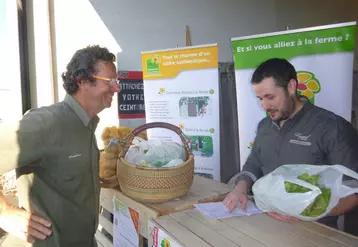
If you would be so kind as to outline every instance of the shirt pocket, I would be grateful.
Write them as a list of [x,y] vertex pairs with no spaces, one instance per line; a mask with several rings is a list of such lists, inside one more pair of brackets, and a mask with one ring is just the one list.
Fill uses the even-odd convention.
[[288,164],[292,163],[293,164],[306,164],[317,165],[321,164],[324,158],[322,153],[318,146],[316,142],[309,142],[290,139],[286,147],[286,152],[285,152],[283,161],[287,161],[284,163]]
[[67,155],[63,155],[62,157],[58,157],[54,163],[51,168],[51,176],[54,182],[58,189],[64,192],[68,191],[72,191],[79,188],[90,178],[92,170],[90,162],[91,158],[88,154],[81,152],[74,152]]

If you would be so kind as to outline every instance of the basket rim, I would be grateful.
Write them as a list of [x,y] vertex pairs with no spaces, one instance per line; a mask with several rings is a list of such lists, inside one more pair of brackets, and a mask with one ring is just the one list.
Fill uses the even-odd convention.
[[152,170],[150,171],[156,170],[161,171],[165,171],[174,170],[185,166],[192,160],[190,160],[191,158],[194,159],[194,155],[191,153],[189,153],[189,158],[181,164],[176,166],[170,167],[158,167],[160,168],[153,167],[149,167],[132,164],[128,162],[123,158],[125,157],[119,157],[117,161],[117,166],[118,164],[119,160],[128,166],[129,166],[136,169],[147,170]]

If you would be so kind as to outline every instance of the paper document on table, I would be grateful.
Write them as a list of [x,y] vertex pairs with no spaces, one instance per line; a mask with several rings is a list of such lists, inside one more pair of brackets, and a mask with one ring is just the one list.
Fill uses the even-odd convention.
[[259,210],[253,202],[249,200],[248,202],[246,211],[244,211],[239,207],[235,208],[232,212],[229,212],[227,208],[224,204],[223,202],[203,203],[194,205],[200,212],[206,216],[211,218],[218,219],[227,218],[237,216],[249,216],[255,214],[259,214],[263,213],[263,212]]

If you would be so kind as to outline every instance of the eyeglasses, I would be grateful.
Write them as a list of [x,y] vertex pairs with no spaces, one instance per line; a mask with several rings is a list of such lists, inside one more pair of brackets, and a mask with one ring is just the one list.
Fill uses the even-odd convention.
[[116,78],[111,78],[96,76],[91,76],[94,78],[103,80],[108,82],[109,86],[118,85],[119,87],[119,84],[120,80]]

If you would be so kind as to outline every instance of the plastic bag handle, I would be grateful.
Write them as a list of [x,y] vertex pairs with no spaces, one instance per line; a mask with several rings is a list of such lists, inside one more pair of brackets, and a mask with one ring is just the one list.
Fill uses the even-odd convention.
[[352,178],[356,180],[358,180],[358,173],[357,173],[350,169],[344,166],[340,165],[334,165],[330,167],[335,170],[348,177]]
[[284,180],[286,181],[284,182],[288,182],[296,184],[301,186],[312,190],[312,191],[316,191],[319,192],[318,195],[322,193],[320,188],[305,181],[300,179],[294,178],[291,179],[289,178]]
[[126,154],[129,149],[130,145],[131,145],[134,138],[136,136],[140,133],[148,129],[155,128],[163,128],[171,130],[178,134],[180,138],[184,145],[186,152],[186,159],[188,159],[191,152],[190,152],[188,144],[185,139],[184,135],[180,128],[174,125],[164,122],[151,122],[153,123],[148,123],[140,126],[132,130],[132,132],[127,136],[128,138],[124,147],[120,153],[119,156],[121,158],[125,157]]
[[[358,180],[358,173],[344,166],[340,165],[332,165],[331,168],[346,176],[355,180]],[[352,194],[357,193],[358,193],[358,188],[349,186],[349,185],[347,186],[343,181],[341,188],[340,186],[339,197],[342,198],[343,198]]]

